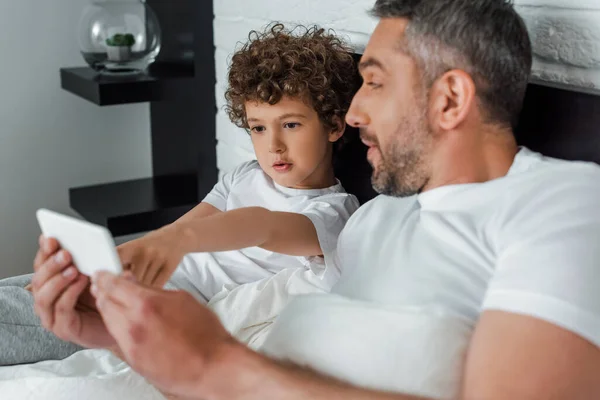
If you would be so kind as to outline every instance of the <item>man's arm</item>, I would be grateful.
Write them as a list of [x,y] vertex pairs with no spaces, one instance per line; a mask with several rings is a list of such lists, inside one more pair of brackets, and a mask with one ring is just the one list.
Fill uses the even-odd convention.
[[424,398],[405,394],[383,392],[359,388],[333,378],[322,375],[308,368],[304,368],[291,363],[278,362],[256,353],[240,344],[230,345],[220,360],[215,361],[207,372],[199,393],[198,399],[204,398],[214,400],[256,400],[271,399],[294,400],[425,400]]
[[494,275],[487,285],[487,292],[482,305],[483,310],[473,336],[467,362],[463,392],[464,399],[600,399],[600,296],[599,285],[600,235],[600,215],[597,208],[600,203],[600,187],[597,183],[600,176],[595,168],[584,166],[569,173],[570,179],[533,181],[522,194],[522,200],[509,210],[498,234],[498,255],[495,265]]
[[164,393],[186,399],[219,400],[309,399],[382,400],[419,400],[413,396],[385,393],[357,388],[302,368],[277,362],[250,350],[230,336],[213,313],[185,292],[173,292],[150,289],[111,274],[102,272],[94,278],[94,292],[97,297],[97,305],[111,334],[116,340],[124,358],[131,366]]
[[[470,347],[460,400],[497,400],[600,399],[600,351],[597,346],[578,336],[557,326],[535,318],[510,313],[490,311],[483,314],[476,330]],[[229,350],[230,354],[210,369],[205,381],[210,399],[260,399],[271,398],[295,400],[305,399],[384,400],[412,400],[417,398],[411,396],[363,390],[292,365],[278,364],[246,349],[237,347]]]
[[216,214],[200,219],[181,220],[175,223],[173,227],[179,232],[178,236],[184,240],[186,252],[209,252],[234,250],[256,246],[279,253],[297,256],[314,256],[322,254],[315,227],[309,218],[301,214],[271,211],[260,207],[247,207]]
[[[358,388],[298,367],[282,364],[253,352],[231,338],[225,331],[214,314],[185,293],[168,292],[149,289],[107,273],[100,273],[96,279],[99,310],[105,318],[108,329],[118,343],[130,365],[162,390],[186,398],[211,400],[294,399],[395,400],[417,400],[411,395],[385,393]],[[600,381],[597,377],[600,370],[600,350],[588,341],[555,325],[534,318],[504,312],[486,311],[477,326],[468,355],[461,400],[509,399],[520,400],[575,399],[600,399]]]
[[482,316],[472,339],[468,356],[461,399],[470,400],[495,399],[536,400],[559,399],[600,399],[600,350],[597,346],[577,335],[545,321],[527,316],[499,311],[485,311]]
[[[119,347],[115,345],[107,349],[108,350],[112,352],[116,357],[124,361],[126,361],[125,355]],[[172,394],[165,391],[161,391],[160,389],[156,389],[168,400],[186,400],[182,398]]]

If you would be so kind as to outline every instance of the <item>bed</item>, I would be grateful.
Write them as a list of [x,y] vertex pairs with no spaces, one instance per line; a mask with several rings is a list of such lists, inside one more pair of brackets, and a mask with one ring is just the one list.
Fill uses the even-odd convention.
[[[106,351],[98,350],[86,350],[60,362],[52,361],[30,365],[10,367],[0,367],[0,391],[2,399],[12,400],[31,399],[52,399],[121,400],[159,400],[163,398],[157,391],[125,364]],[[516,130],[518,143],[549,156],[571,160],[582,160],[600,163],[600,94],[577,92],[562,88],[531,84],[528,90],[521,119]],[[371,169],[366,160],[366,149],[359,140],[357,130],[348,128],[348,142],[338,153],[336,159],[336,172],[346,189],[355,194],[363,204],[375,196],[370,184]]]

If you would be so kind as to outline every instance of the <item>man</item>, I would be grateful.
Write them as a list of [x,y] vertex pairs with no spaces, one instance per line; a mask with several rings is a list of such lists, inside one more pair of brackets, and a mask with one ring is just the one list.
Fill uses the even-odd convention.
[[368,45],[359,67],[365,82],[354,99],[347,121],[362,130],[363,141],[370,147],[368,158],[374,168],[373,185],[382,195],[359,210],[344,229],[338,247],[343,277],[330,294],[297,298],[281,315],[263,349],[273,360],[242,347],[225,332],[214,315],[185,294],[146,289],[125,278],[99,273],[92,287],[99,313],[78,307],[88,281],[70,267],[69,257],[52,240],[44,240],[35,262],[34,290],[37,310],[44,325],[60,337],[89,347],[110,347],[164,392],[191,399],[383,399],[412,400],[418,397],[476,399],[600,399],[600,290],[600,245],[600,168],[592,165],[551,160],[516,146],[512,130],[520,111],[531,66],[531,48],[525,27],[510,3],[502,0],[377,0],[373,13],[381,19]]

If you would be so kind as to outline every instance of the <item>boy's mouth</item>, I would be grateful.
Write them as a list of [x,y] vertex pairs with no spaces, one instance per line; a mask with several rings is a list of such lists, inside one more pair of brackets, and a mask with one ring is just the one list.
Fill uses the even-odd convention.
[[280,161],[273,163],[273,169],[278,172],[286,172],[290,170],[293,164],[281,161]]

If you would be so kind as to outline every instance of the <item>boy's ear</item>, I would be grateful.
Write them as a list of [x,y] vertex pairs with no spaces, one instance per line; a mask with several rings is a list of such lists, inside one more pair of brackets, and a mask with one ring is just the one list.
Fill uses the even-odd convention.
[[343,135],[345,131],[346,127],[346,123],[344,119],[343,119],[336,116],[335,115],[334,120],[335,127],[330,131],[329,136],[329,141],[333,143],[338,141]]

